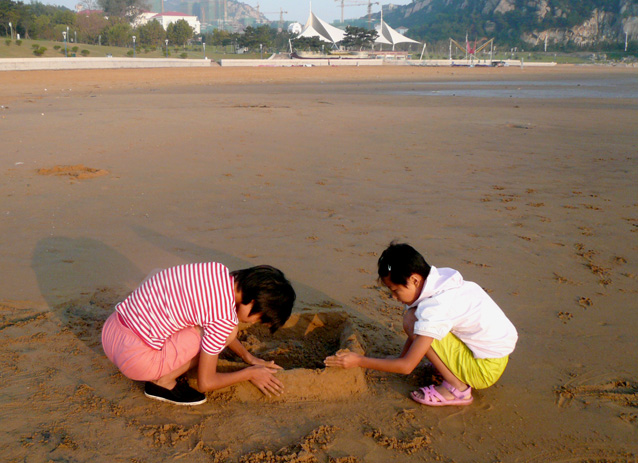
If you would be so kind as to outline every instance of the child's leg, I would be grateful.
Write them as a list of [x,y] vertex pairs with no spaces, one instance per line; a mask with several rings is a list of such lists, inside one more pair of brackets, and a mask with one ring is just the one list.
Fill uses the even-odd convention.
[[180,367],[174,370],[154,381],[150,381],[157,385],[169,390],[174,388],[177,382],[176,380],[181,376],[186,373],[193,368],[197,366],[199,359],[199,355],[198,355]]
[[195,327],[187,328],[176,333],[167,339],[162,350],[156,350],[149,347],[132,331],[121,323],[117,313],[115,311],[105,323],[102,333],[102,344],[107,357],[116,365],[125,376],[136,381],[148,381],[169,389],[175,386],[175,379],[198,364],[201,341],[201,334]]
[[[453,387],[459,391],[462,392],[466,391],[469,387],[468,385],[457,378],[436,353],[433,348],[430,348],[426,354],[426,358],[428,359],[441,375],[445,381],[446,381]],[[447,399],[453,399],[454,396],[449,389],[441,385],[435,387],[436,390]],[[422,397],[422,391],[415,391],[415,395],[421,394]]]
[[[449,368],[445,365],[441,359],[431,347],[426,353],[426,357],[448,383],[461,392],[466,390],[469,386],[456,377]],[[403,328],[408,337],[403,349],[402,356],[407,352],[415,337],[414,330],[414,326],[417,320],[415,313],[417,309],[413,308],[406,311],[403,318]],[[437,391],[447,398],[453,398],[452,393],[446,388],[442,386],[436,386]],[[423,396],[422,391],[416,391],[415,394]]]
[[[199,362],[199,353],[189,361],[176,369],[167,373],[158,379],[152,382],[166,389],[171,389],[175,386],[177,378],[186,373],[197,366]],[[226,346],[236,338],[238,331],[238,327],[235,327],[225,342]],[[194,327],[194,329],[199,334],[200,338],[203,337],[203,329],[200,327]],[[192,339],[186,338],[191,350],[195,346]],[[196,342],[197,349],[201,343],[201,340]],[[188,347],[184,345],[185,341],[181,345],[182,348]]]

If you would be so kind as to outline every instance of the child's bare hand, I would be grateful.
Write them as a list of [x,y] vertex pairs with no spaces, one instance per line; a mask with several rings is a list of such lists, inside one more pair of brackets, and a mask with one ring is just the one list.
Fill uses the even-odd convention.
[[270,368],[279,370],[283,370],[283,367],[282,367],[278,365],[273,361],[267,361],[263,359],[253,356],[251,356],[251,357],[247,363],[253,366],[264,366]]
[[346,351],[338,351],[335,355],[327,357],[324,361],[325,365],[331,367],[335,367],[348,368],[357,367],[359,360],[362,356],[358,354],[352,352]]
[[278,370],[276,369],[261,365],[257,365],[249,367],[251,371],[251,377],[250,381],[264,394],[268,396],[273,395],[278,396],[282,394],[284,387],[282,382],[277,379],[274,375]]

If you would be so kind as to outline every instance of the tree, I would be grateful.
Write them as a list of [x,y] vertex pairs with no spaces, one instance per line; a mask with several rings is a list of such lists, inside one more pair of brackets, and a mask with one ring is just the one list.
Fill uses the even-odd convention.
[[52,24],[59,24],[67,26],[74,26],[77,18],[76,14],[72,11],[65,8],[63,9],[59,9],[53,14],[52,19]]
[[[16,4],[10,0],[0,0],[0,24],[4,29],[7,36],[11,33],[11,29],[15,30],[20,16],[20,14]],[[12,27],[7,26],[10,21],[12,23]]]
[[167,37],[170,43],[175,44],[180,44],[185,46],[189,40],[193,37],[194,33],[193,29],[186,20],[182,19],[170,24],[167,28]]
[[104,34],[106,39],[106,43],[112,46],[125,46],[130,42],[132,34],[132,29],[130,25],[127,21],[123,20],[115,20],[111,26],[104,30]]
[[347,26],[345,30],[346,34],[341,42],[344,47],[349,48],[356,48],[371,47],[378,35],[377,30],[368,30],[364,28],[352,26]]
[[97,2],[107,16],[112,17],[128,18],[130,20],[134,19],[142,10],[148,9],[147,0],[97,0]]
[[223,30],[219,29],[215,29],[212,34],[205,34],[203,37],[204,42],[211,45],[225,46],[229,45],[233,43],[233,39],[230,32]]
[[101,32],[109,26],[109,22],[102,13],[90,12],[88,14],[83,11],[78,14],[76,24],[79,36],[84,43],[94,43],[98,41],[98,37],[103,33]]
[[261,45],[265,47],[271,47],[276,31],[267,25],[263,25],[257,28],[254,28],[250,26],[246,27],[243,35],[239,37],[238,43],[240,47],[244,47],[253,50],[258,50]]
[[22,37],[29,39],[30,38],[30,31],[31,31],[36,18],[31,9],[30,5],[19,4],[21,10],[20,15],[20,21],[18,25],[19,26],[18,30],[20,31]]
[[33,38],[55,40],[61,40],[61,34],[59,38],[55,36],[55,31],[51,24],[51,18],[46,15],[36,16],[34,23],[31,27],[31,33]]
[[162,46],[166,37],[166,32],[162,26],[157,20],[152,20],[137,28],[137,34],[141,45],[152,46]]
[[313,37],[303,37],[294,39],[293,44],[295,49],[300,50],[319,51],[326,46],[326,42],[323,42],[319,37],[315,36]]

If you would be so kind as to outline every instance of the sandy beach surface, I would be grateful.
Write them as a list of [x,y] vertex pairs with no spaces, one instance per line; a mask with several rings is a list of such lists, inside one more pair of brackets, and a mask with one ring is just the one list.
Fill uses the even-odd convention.
[[[169,461],[206,462],[638,462],[638,111],[638,68],[557,66],[552,68],[437,68],[386,66],[377,68],[201,69],[0,72],[0,275],[0,455],[7,462],[146,462]],[[432,381],[433,372],[425,362],[410,376],[370,372],[346,395],[352,377],[326,374],[327,380],[308,380],[310,369],[287,383],[289,396],[276,400],[239,394],[239,387],[210,394],[206,405],[179,408],[144,398],[141,384],[125,379],[105,357],[100,344],[100,327],[115,305],[154,268],[215,259],[233,269],[265,263],[282,268],[298,292],[297,313],[340,313],[356,327],[363,347],[370,356],[398,355],[402,345],[401,309],[375,282],[377,256],[393,238],[410,242],[436,267],[452,267],[487,290],[515,324],[521,337],[505,373],[496,386],[477,392],[471,407],[429,408],[410,401],[409,392]],[[318,368],[297,352],[291,367]],[[315,345],[329,345],[327,334],[314,337]]]

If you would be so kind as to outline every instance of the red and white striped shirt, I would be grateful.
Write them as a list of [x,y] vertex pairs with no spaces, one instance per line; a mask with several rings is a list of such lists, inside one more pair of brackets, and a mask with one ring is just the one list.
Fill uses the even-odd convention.
[[161,350],[167,338],[186,327],[195,326],[202,327],[204,332],[201,348],[204,352],[214,355],[219,354],[224,347],[228,337],[238,323],[235,301],[234,280],[225,266],[219,263],[209,262],[190,264],[169,268],[156,274],[146,281],[115,308],[126,326],[132,330],[153,349]]

